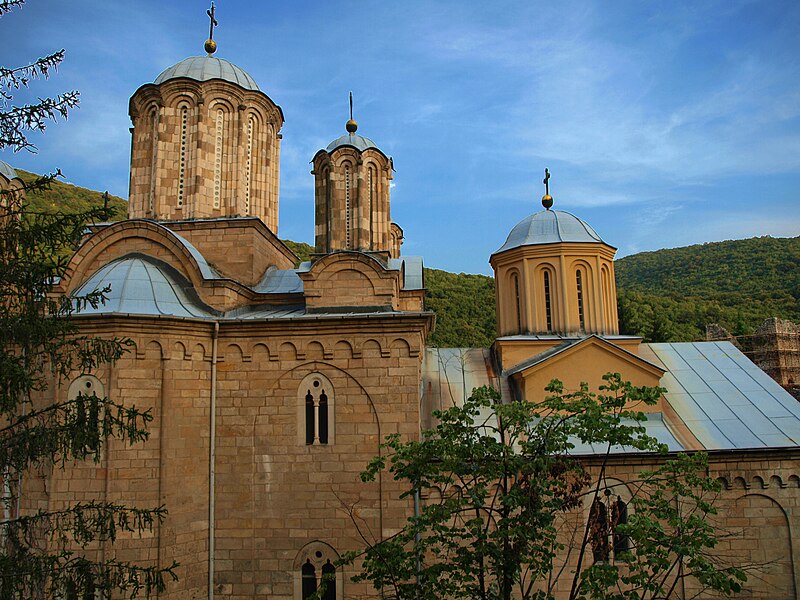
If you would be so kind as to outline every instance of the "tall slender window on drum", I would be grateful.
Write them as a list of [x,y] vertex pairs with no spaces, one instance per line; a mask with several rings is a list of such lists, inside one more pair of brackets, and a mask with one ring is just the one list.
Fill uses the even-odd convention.
[[373,207],[376,195],[375,190],[376,177],[375,176],[375,168],[371,165],[368,170],[368,205],[367,209],[370,221],[370,249],[374,248],[374,225],[375,227],[373,212]]
[[350,166],[346,164],[345,169],[345,249],[351,249],[351,231],[352,225],[351,202],[351,175]]
[[247,153],[245,169],[245,215],[250,215],[251,209],[251,183],[252,163],[255,127],[254,119],[251,115],[248,120],[247,133]]
[[216,116],[215,162],[214,167],[214,186],[213,207],[219,210],[221,203],[221,185],[222,167],[223,145],[224,111],[218,108]]
[[544,287],[546,322],[546,327],[548,332],[552,331],[552,314],[551,297],[550,278],[550,274],[548,271],[544,271],[543,275],[544,279]]
[[185,191],[185,179],[187,160],[187,138],[188,110],[186,106],[181,109],[181,136],[180,143],[179,166],[179,172],[177,196],[177,205],[180,209],[184,205]]
[[512,277],[515,305],[516,327],[517,333],[522,333],[521,318],[521,301],[520,296],[519,277],[515,272]]
[[581,270],[577,270],[576,275],[577,295],[578,311],[580,326],[580,331],[585,331],[585,326],[584,303],[583,299],[582,278],[582,274]]
[[151,154],[150,177],[150,186],[148,198],[148,209],[151,214],[154,212],[155,197],[156,193],[157,171],[159,128],[159,113],[157,108],[152,111],[152,135]]

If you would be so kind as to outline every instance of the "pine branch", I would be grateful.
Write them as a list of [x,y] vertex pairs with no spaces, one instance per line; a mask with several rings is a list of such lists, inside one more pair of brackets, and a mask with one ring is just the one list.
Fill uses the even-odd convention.
[[79,394],[75,399],[50,405],[40,410],[33,410],[22,416],[11,417],[11,422],[0,430],[0,466],[19,472],[47,463],[63,466],[67,461],[91,459],[96,462],[100,459],[102,448],[108,438],[115,438],[131,444],[146,440],[149,436],[145,426],[153,419],[150,410],[145,411],[113,402],[107,399]]

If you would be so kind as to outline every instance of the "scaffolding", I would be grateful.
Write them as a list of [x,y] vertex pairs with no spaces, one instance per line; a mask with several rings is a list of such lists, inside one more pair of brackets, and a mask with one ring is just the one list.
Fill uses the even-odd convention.
[[800,326],[790,321],[773,317],[764,321],[752,335],[734,336],[717,324],[706,325],[706,340],[730,340],[752,361],[778,383],[796,396],[800,393]]

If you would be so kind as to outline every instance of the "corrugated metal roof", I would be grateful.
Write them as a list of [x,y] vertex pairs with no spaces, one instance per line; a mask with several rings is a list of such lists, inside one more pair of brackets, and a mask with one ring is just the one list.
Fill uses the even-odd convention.
[[660,383],[668,390],[664,396],[678,416],[707,450],[742,449],[793,446],[800,444],[800,403],[746,357],[731,342],[695,342],[691,343],[673,343],[643,344],[643,348],[649,349],[668,370]]

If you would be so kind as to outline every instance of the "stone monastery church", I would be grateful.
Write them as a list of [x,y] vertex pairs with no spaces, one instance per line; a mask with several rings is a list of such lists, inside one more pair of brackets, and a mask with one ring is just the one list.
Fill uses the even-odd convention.
[[[76,318],[88,334],[131,337],[133,349],[114,365],[75,379],[61,397],[86,389],[154,411],[148,442],[131,447],[111,442],[100,465],[82,464],[55,471],[44,484],[44,501],[52,508],[78,499],[99,498],[150,507],[166,504],[170,515],[150,536],[118,540],[112,550],[121,560],[179,562],[179,581],[169,584],[166,599],[306,599],[323,574],[336,574],[326,599],[375,595],[333,564],[342,553],[364,546],[342,504],[351,505],[376,539],[396,532],[414,508],[390,477],[363,484],[358,476],[387,434],[398,433],[411,440],[432,424],[431,411],[460,403],[473,387],[492,382],[506,398],[542,399],[545,385],[556,376],[572,390],[583,380],[596,387],[606,372],[619,372],[637,385],[661,385],[668,390],[648,414],[647,429],[673,452],[707,449],[713,475],[722,482],[721,519],[738,535],[723,542],[730,553],[765,566],[751,581],[746,598],[796,598],[800,579],[800,404],[727,342],[645,344],[618,331],[613,247],[577,216],[551,208],[553,198],[543,198],[546,208],[517,223],[489,259],[496,277],[497,338],[491,348],[453,349],[426,347],[435,316],[425,309],[422,260],[401,255],[404,231],[390,219],[391,159],[350,120],[345,133],[313,156],[315,188],[315,255],[303,264],[278,237],[279,167],[283,112],[243,69],[213,55],[216,45],[209,40],[206,55],[190,57],[170,67],[134,92],[128,109],[133,124],[128,220],[93,226],[72,259],[59,291],[78,294],[110,286],[106,305],[85,308]],[[663,458],[620,450],[611,456],[606,485],[623,501],[631,496],[626,482]],[[19,186],[14,170],[0,164],[0,185]],[[605,449],[577,448],[591,465]],[[692,598],[688,583],[675,594]]]

